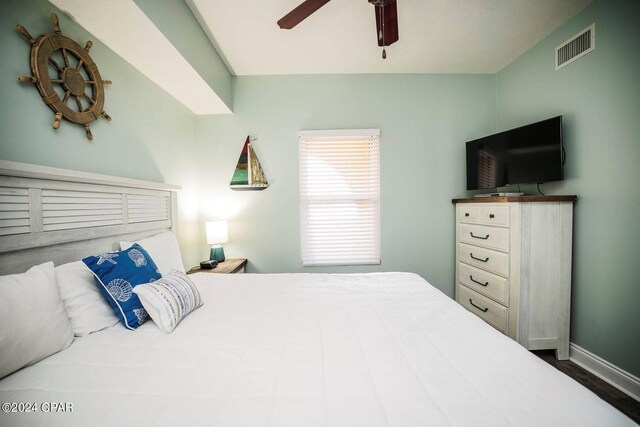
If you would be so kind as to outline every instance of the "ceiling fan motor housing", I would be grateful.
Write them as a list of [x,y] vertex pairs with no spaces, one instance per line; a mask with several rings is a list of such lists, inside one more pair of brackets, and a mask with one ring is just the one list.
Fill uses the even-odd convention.
[[368,0],[369,2],[370,3],[377,7],[381,7],[386,6],[394,2],[396,0]]

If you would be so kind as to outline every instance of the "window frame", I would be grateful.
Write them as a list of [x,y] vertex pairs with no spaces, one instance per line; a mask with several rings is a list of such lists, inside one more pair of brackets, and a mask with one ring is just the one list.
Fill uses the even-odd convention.
[[[348,129],[346,130],[322,130],[302,131],[298,133],[299,165],[299,204],[300,226],[300,257],[303,267],[326,266],[348,266],[381,265],[381,202],[380,179],[381,168],[380,155],[380,129]],[[309,172],[302,169],[307,165],[308,157],[307,143],[336,142],[347,142],[352,141],[360,143],[367,140],[374,145],[366,153],[367,168],[375,168],[376,175],[373,183],[366,188],[374,192],[373,198],[369,195],[355,194],[352,200],[356,203],[369,200],[368,204],[365,209],[370,209],[375,218],[371,221],[372,230],[370,240],[366,242],[371,246],[360,253],[362,258],[345,259],[344,254],[349,253],[350,249],[343,249],[339,258],[333,260],[315,256],[307,252],[313,244],[309,244],[310,235],[307,221],[310,203],[314,200],[322,200],[324,204],[331,203],[331,196],[335,197],[334,204],[339,205],[349,201],[349,198],[338,194],[324,194],[320,197],[308,194],[303,177],[303,173]],[[353,150],[353,145],[344,150]],[[372,161],[372,154],[376,158]]]

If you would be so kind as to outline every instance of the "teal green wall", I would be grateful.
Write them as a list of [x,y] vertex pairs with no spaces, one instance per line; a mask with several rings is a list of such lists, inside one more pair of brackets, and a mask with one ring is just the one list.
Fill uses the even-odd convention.
[[[199,237],[197,214],[197,173],[193,170],[195,141],[196,116],[45,0],[3,0],[0,11],[0,159],[100,173],[177,184],[183,187],[180,197],[180,238],[186,261],[190,265],[200,258],[194,243]],[[60,129],[54,131],[51,126],[54,114],[42,101],[36,88],[30,84],[17,83],[18,74],[30,75],[29,58],[30,46],[14,28],[21,23],[34,37],[53,31],[49,16],[52,11],[58,14],[63,33],[83,45],[89,38],[95,43],[90,53],[98,66],[103,78],[113,80],[113,85],[105,87],[106,97],[105,109],[114,119],[110,123],[102,118],[90,125],[95,139],[88,141],[83,128],[63,120]]]
[[[565,181],[542,186],[549,194],[578,194],[575,214],[571,332],[571,341],[635,375],[640,377],[640,283],[637,257],[640,251],[640,4],[637,0],[601,0],[594,3],[497,75],[497,128],[501,130],[560,114],[564,116],[564,129],[567,157]],[[554,48],[594,22],[596,26],[596,50],[555,72]],[[535,193],[535,187],[526,190]]]
[[233,110],[232,97],[232,76],[218,53],[198,23],[191,10],[184,0],[133,0],[140,8],[153,22],[228,107]]
[[[299,272],[413,271],[420,274],[449,295],[453,295],[454,271],[454,209],[450,199],[464,190],[464,141],[493,131],[495,126],[495,81],[492,75],[336,75],[330,76],[269,76],[236,78],[233,116],[199,117],[197,125],[201,198],[200,208],[205,220],[215,216],[230,219],[230,242],[224,246],[228,257],[247,257],[251,262],[249,270],[256,272]],[[298,191],[298,135],[299,130],[379,128],[381,132],[381,213],[382,265],[373,267],[332,267],[302,268],[300,260]],[[230,190],[228,186],[247,133],[258,137],[254,147],[271,186],[259,192],[238,192]]]

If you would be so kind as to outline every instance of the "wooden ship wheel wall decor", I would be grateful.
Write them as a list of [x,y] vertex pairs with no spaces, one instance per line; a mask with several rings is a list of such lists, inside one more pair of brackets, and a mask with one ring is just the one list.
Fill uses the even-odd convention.
[[101,116],[111,122],[111,118],[104,110],[104,85],[112,82],[108,80],[102,80],[97,66],[89,55],[89,51],[93,44],[88,40],[84,48],[71,39],[61,34],[58,17],[55,13],[51,13],[51,19],[54,29],[54,33],[40,35],[37,39],[33,38],[23,26],[18,24],[17,29],[31,46],[30,63],[32,76],[18,76],[18,82],[35,84],[45,104],[54,111],[55,115],[52,127],[58,130],[62,118],[77,124],[84,126],[88,140],[92,140],[93,136],[90,129],[90,123],[96,120]]

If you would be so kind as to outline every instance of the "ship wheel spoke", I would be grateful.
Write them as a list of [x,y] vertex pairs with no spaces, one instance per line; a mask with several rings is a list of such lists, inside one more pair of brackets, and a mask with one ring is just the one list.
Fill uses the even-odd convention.
[[84,111],[82,105],[80,96],[77,95],[75,96],[79,112],[83,112]]
[[91,104],[89,105],[93,105],[96,102],[86,94],[86,92],[81,95]]
[[84,64],[84,60],[81,58],[79,58],[78,61],[78,63],[76,67],[76,70],[80,70],[80,69],[83,65]]
[[62,54],[64,61],[66,69],[70,67],[69,59],[67,55],[67,50],[63,48],[62,49]]
[[49,58],[49,62],[60,72],[64,71],[63,70],[54,58],[50,57]]
[[51,81],[50,79],[51,83],[61,83],[59,84],[63,83],[63,80],[62,79],[51,79]]
[[68,100],[70,96],[71,92],[67,90],[65,93],[65,94],[62,101],[65,105]]
[[84,80],[85,84],[87,84],[96,85],[97,83],[95,81],[91,80]]

